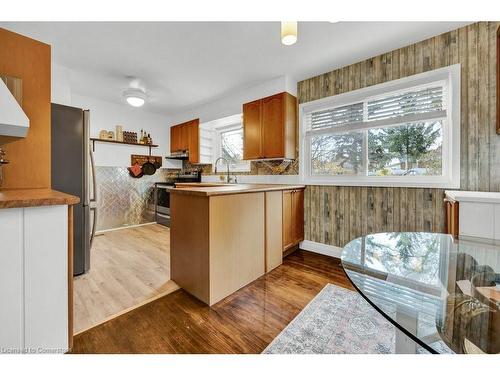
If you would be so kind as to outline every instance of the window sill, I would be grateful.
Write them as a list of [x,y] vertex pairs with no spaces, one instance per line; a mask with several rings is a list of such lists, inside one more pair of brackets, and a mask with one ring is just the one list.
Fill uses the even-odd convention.
[[405,178],[405,181],[398,180],[393,178],[384,177],[376,178],[349,178],[335,177],[337,178],[327,177],[323,178],[319,177],[312,177],[306,178],[302,177],[301,182],[306,185],[342,186],[363,187],[372,187],[417,188],[431,188],[454,189],[460,189],[460,181],[453,181],[445,178],[441,179],[424,179],[423,177],[415,176],[415,178]]

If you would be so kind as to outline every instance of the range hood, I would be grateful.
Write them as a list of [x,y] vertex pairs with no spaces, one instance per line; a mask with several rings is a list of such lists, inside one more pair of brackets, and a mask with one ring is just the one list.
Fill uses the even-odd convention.
[[189,159],[189,154],[187,150],[186,151],[182,151],[172,152],[170,156],[167,156],[164,158],[168,159],[181,160],[185,160]]
[[0,79],[0,136],[25,137],[29,128],[29,120],[19,104],[2,79]]

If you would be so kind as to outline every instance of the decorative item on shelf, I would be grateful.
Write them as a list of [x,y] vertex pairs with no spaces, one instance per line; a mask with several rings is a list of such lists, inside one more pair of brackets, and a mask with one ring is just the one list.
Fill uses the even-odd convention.
[[108,139],[108,131],[106,130],[101,130],[99,133],[99,138],[102,139]]
[[138,143],[137,140],[137,133],[135,132],[124,131],[123,134],[123,142],[130,143]]
[[124,141],[123,136],[123,127],[120,125],[116,125],[116,140],[122,142]]
[[107,139],[111,140],[115,140],[115,136],[113,131],[108,131],[108,135]]

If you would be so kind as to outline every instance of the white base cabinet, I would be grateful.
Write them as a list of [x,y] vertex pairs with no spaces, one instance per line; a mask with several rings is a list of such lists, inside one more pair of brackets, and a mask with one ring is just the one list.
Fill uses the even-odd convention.
[[20,208],[0,209],[0,353],[65,353],[68,349],[68,205]]
[[469,236],[487,238],[497,238],[500,234],[499,226],[500,222],[496,223],[495,214],[497,204],[472,202],[460,202],[459,209],[459,236]]
[[465,237],[477,237],[500,240],[500,192],[485,192],[463,191],[445,191],[446,200],[454,202],[458,202],[458,235]]

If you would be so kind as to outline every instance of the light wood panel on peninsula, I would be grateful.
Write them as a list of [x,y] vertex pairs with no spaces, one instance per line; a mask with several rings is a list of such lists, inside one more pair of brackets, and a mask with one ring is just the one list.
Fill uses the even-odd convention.
[[[171,190],[171,277],[178,285],[208,305],[212,305],[281,264],[284,250],[283,238],[284,222],[293,223],[294,228],[299,225],[291,218],[301,220],[300,226],[303,227],[303,218],[302,207],[294,206],[298,213],[286,212],[283,208],[283,191],[291,188],[287,185],[252,185],[234,186],[232,191],[223,190],[228,186],[196,187],[191,185]],[[299,186],[292,191],[299,192],[297,202],[302,202],[303,186]],[[221,189],[220,195],[214,189]]]

